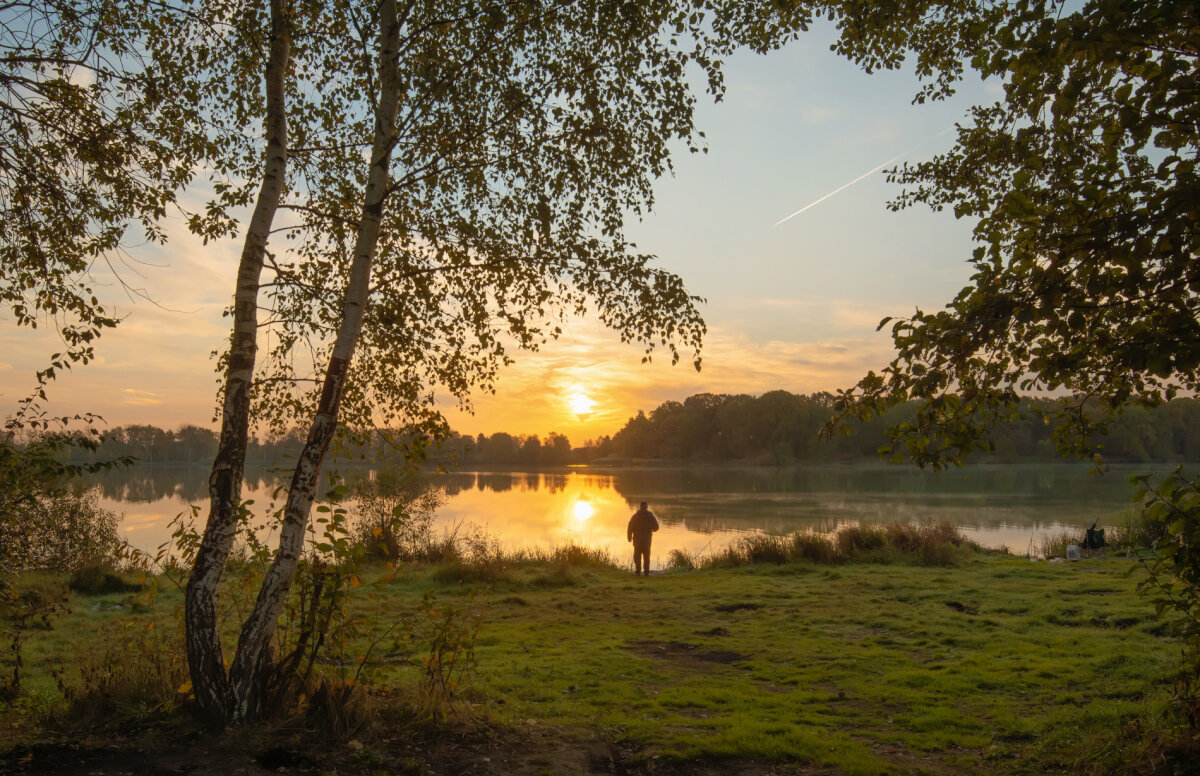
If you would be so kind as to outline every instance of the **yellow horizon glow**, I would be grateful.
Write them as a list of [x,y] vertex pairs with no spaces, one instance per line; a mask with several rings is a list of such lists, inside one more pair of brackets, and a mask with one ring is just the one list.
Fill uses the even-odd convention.
[[572,413],[582,418],[591,414],[596,403],[581,391],[577,390],[578,391],[568,396],[566,400],[570,408]]

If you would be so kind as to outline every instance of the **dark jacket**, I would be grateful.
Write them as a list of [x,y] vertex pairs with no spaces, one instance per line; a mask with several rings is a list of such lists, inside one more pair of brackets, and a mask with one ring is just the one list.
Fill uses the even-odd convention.
[[660,525],[653,513],[645,509],[639,509],[630,519],[627,530],[627,540],[631,540],[638,544],[650,544],[652,533],[659,530]]

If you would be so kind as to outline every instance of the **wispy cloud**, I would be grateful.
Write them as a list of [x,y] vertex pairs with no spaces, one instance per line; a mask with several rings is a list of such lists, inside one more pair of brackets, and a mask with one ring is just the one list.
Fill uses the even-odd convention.
[[[569,336],[537,353],[517,353],[517,363],[502,373],[496,394],[475,398],[475,415],[449,413],[450,424],[464,433],[565,433],[575,444],[617,431],[638,409],[650,411],[666,400],[680,400],[697,393],[759,394],[779,388],[802,394],[850,386],[870,369],[877,369],[891,359],[890,339],[873,331],[878,315],[858,336],[811,342],[781,339],[755,340],[739,331],[714,328],[706,339],[701,372],[696,372],[686,358],[673,368],[665,354],[648,364],[640,364],[641,354],[636,347],[618,342],[617,336],[590,322],[571,325]],[[582,418],[572,413],[569,397],[578,391],[596,403],[591,414]]]
[[164,404],[157,393],[129,388],[125,388],[122,392],[126,395],[123,404],[135,406],[151,406]]
[[804,107],[800,112],[800,119],[802,123],[811,126],[817,126],[829,123],[841,118],[841,112],[835,108],[827,106],[817,105],[812,105]]

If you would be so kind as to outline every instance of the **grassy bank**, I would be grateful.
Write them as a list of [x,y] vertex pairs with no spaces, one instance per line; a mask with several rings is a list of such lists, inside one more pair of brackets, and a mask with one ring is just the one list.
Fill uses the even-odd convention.
[[731,757],[797,760],[852,773],[912,772],[924,767],[939,770],[1040,773],[1060,766],[1073,770],[1097,756],[1127,723],[1152,720],[1164,698],[1159,689],[1174,657],[1149,607],[1134,594],[1123,563],[1110,561],[1083,565],[1036,564],[996,556],[953,569],[856,565],[830,569],[799,564],[691,572],[644,580],[604,572],[570,590],[475,594],[490,616],[480,636],[477,686],[492,713],[507,721],[544,720],[568,726],[598,726],[611,738],[636,742],[662,758]]
[[[486,575],[469,565],[413,564],[355,605],[354,615],[375,625],[412,617],[434,622],[454,611],[473,631],[474,666],[467,680],[446,689],[462,718],[531,743],[491,757],[466,747],[453,766],[413,765],[418,773],[469,770],[476,773],[683,772],[704,768],[749,773],[769,763],[786,771],[814,767],[828,773],[1010,773],[1083,772],[1119,762],[1121,751],[1159,726],[1178,646],[1165,636],[1149,602],[1137,595],[1127,560],[1111,558],[1069,564],[1038,562],[998,555],[963,555],[950,567],[857,562],[722,564],[637,578],[605,564],[597,556],[570,552],[498,564]],[[122,642],[148,653],[170,649],[174,600],[169,594],[155,604],[156,624],[137,593],[74,594],[69,614],[30,636],[26,657],[27,687],[51,705],[62,682],[51,673],[112,663]],[[359,680],[412,698],[427,681],[429,651],[405,626],[374,642],[354,644],[347,654],[371,652],[370,669]],[[377,772],[371,762],[393,762],[396,731],[380,716],[336,772]],[[118,705],[118,716],[137,719],[139,711]],[[578,753],[599,747],[606,753],[579,760]],[[142,708],[142,720],[159,712]]]

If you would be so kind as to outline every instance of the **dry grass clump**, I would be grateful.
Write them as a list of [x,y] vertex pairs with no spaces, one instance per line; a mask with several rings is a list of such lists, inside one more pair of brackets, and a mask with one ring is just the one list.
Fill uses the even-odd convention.
[[882,526],[870,525],[858,525],[843,527],[836,535],[836,544],[839,554],[846,558],[859,558],[876,552],[884,548],[888,541],[888,534]]
[[551,586],[573,584],[575,580],[573,570],[591,567],[615,567],[619,565],[607,550],[571,542],[566,544],[543,547],[526,548],[506,553],[497,538],[477,528],[464,531],[456,531],[437,540],[438,553],[430,553],[430,560],[420,559],[438,567],[433,576],[440,581],[473,581],[494,582],[511,579],[517,566],[537,565],[546,567],[546,575],[540,579]]
[[460,534],[456,532],[448,537],[444,544],[446,556],[434,573],[434,578],[446,582],[470,582],[474,581],[494,583],[510,577],[513,559],[505,555],[498,538],[478,528],[473,528]]
[[790,540],[785,536],[762,534],[753,534],[742,538],[739,542],[739,549],[749,563],[759,564],[766,563],[782,564],[788,562],[789,558]]
[[555,564],[578,567],[605,567],[618,565],[608,550],[601,548],[591,547],[574,542],[569,542],[565,544],[546,547],[539,546],[518,551],[512,555],[514,562],[522,562]]
[[1040,540],[1036,543],[1035,552],[1037,556],[1045,559],[1058,558],[1065,558],[1067,554],[1067,548],[1072,545],[1079,545],[1082,537],[1073,532],[1064,530],[1056,534],[1043,534]]
[[791,535],[790,539],[791,543],[790,554],[791,559],[826,565],[832,565],[839,561],[838,551],[833,542],[826,536],[807,531],[801,531]]

